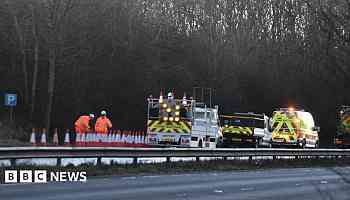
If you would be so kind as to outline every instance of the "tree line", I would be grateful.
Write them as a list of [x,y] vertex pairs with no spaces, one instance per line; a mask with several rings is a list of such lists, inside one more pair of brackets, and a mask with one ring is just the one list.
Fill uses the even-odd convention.
[[[177,94],[181,96],[183,92],[191,93],[193,85],[214,88],[214,103],[219,104],[221,113],[237,111],[250,111],[271,113],[274,108],[290,105],[298,105],[312,112],[321,128],[321,143],[326,144],[330,142],[335,132],[336,114],[336,106],[350,102],[350,47],[350,0],[344,0],[153,0],[5,0],[0,2],[0,91],[13,91],[19,94],[19,105],[16,109],[16,115],[22,117],[33,126],[40,126],[48,128],[59,127],[72,127],[74,121],[81,113],[96,112],[104,108],[108,111],[116,127],[125,128],[144,128],[146,115],[146,99],[149,94],[158,95],[160,89],[168,90],[175,89]],[[5,106],[1,115],[5,115]]]

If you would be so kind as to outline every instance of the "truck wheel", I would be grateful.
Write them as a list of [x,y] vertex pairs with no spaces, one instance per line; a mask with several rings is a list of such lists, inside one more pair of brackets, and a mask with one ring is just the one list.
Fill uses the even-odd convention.
[[224,143],[222,142],[220,142],[216,144],[216,148],[224,148]]
[[319,142],[317,141],[316,140],[315,147],[313,148],[318,149],[319,147]]
[[306,148],[306,141],[305,138],[302,142],[302,144],[301,148],[304,149]]
[[203,148],[202,140],[199,140],[198,146],[199,148]]
[[272,143],[270,141],[267,146],[267,148],[272,148]]
[[259,138],[257,138],[255,144],[255,148],[259,148],[261,143],[261,139]]

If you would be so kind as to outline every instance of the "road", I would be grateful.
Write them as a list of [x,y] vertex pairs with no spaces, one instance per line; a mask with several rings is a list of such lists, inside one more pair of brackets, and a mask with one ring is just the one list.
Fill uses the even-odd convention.
[[12,199],[25,200],[55,200],[78,199],[87,200],[128,199],[143,200],[147,199],[158,200],[170,199],[179,200],[195,199],[202,200],[229,199],[266,199],[271,200],[306,199],[310,200],[331,199],[350,199],[350,168],[301,168],[297,169],[278,169],[251,171],[217,172],[199,173],[187,173],[171,175],[128,176],[124,177],[118,176],[95,178],[88,177],[88,181],[84,183],[61,183],[53,182],[45,184],[14,184],[0,185],[0,198],[6,200]]

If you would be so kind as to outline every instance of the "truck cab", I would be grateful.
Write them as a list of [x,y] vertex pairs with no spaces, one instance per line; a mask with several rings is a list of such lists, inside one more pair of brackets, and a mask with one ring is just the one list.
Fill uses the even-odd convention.
[[220,115],[221,123],[221,129],[223,137],[221,146],[226,147],[240,146],[244,146],[263,147],[261,146],[269,147],[272,145],[270,144],[271,138],[271,134],[269,130],[269,118],[264,114],[256,114],[251,112],[249,113],[234,113],[230,115]]
[[220,136],[218,112],[218,105],[213,108],[208,108],[205,104],[201,103],[196,103],[193,114],[193,122],[191,138],[191,147],[200,147],[215,148],[217,144],[219,141]]
[[154,146],[192,147],[209,148],[215,148],[219,138],[218,106],[211,108],[206,105],[206,104],[198,102],[192,99],[188,100],[185,95],[182,99],[178,99],[171,97],[171,93],[170,96],[168,94],[168,99],[164,99],[162,95],[160,95],[159,99],[149,98],[148,101],[147,130],[147,135],[146,139],[148,144]]

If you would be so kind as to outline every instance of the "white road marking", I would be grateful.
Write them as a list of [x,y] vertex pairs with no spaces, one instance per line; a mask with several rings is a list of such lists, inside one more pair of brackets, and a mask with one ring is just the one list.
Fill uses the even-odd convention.
[[143,178],[158,178],[162,176],[152,175],[146,175],[148,176],[143,176]]
[[133,176],[134,177],[122,177],[122,179],[127,180],[133,180],[137,178]]
[[179,194],[176,194],[177,197],[183,197],[187,196],[187,193],[183,193]]
[[254,188],[252,187],[245,187],[247,188],[242,188],[239,190],[243,191],[247,191],[254,190]]

